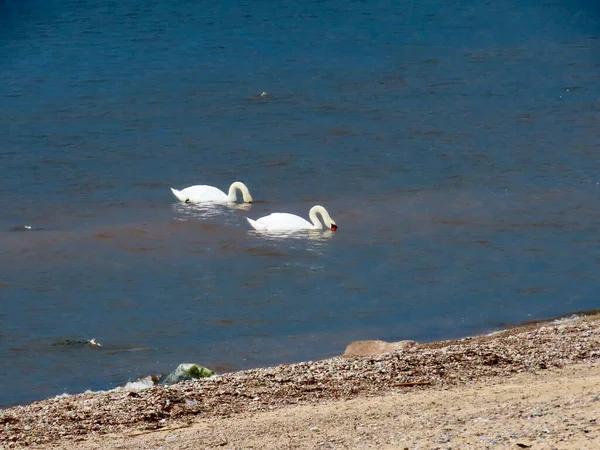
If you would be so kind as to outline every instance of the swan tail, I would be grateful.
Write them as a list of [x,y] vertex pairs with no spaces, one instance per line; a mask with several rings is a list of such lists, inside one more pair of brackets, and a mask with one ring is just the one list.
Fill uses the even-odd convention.
[[261,225],[256,221],[249,218],[246,218],[250,225],[250,226],[256,230],[263,230],[264,228],[265,227],[261,227]]
[[181,191],[171,188],[171,190],[175,197],[180,201],[185,203],[188,199],[181,193]]

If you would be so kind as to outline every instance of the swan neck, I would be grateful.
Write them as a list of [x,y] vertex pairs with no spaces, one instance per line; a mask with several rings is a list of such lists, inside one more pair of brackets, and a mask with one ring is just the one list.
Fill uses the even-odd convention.
[[253,200],[251,196],[247,187],[243,183],[235,181],[237,182],[232,183],[229,189],[228,196],[228,200],[232,202],[237,202],[237,190],[241,190],[244,202],[251,203]]
[[317,215],[318,214],[320,213],[323,218],[324,221],[326,221],[326,217],[330,217],[329,216],[327,212],[322,206],[317,205],[312,207],[309,213],[309,217],[315,229],[322,229],[323,225],[319,219]]

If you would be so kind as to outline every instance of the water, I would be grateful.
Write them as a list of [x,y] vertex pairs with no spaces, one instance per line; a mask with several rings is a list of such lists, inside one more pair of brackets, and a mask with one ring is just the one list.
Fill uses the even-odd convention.
[[[490,331],[512,324],[598,307],[600,142],[600,11],[595,1],[409,1],[225,2],[132,0],[127,2],[8,0],[0,3],[0,378],[0,407],[67,393],[110,388],[149,373],[168,372],[181,362],[197,362],[221,371],[333,356],[356,339],[433,340]],[[277,211],[306,215],[316,203],[326,206],[340,230],[281,239],[251,233],[245,220]],[[256,201],[252,206],[211,210],[176,203],[169,188],[208,183],[225,190],[233,180],[245,181]],[[83,344],[93,337],[104,346],[96,349]]]

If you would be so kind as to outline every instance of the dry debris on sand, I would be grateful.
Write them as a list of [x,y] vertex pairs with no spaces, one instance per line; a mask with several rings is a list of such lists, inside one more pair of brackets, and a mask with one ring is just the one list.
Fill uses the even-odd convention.
[[[451,437],[456,431],[481,426],[461,419],[459,411],[448,415],[457,400],[468,397],[469,389],[505,380],[508,376],[555,373],[556,378],[563,376],[554,369],[573,364],[585,365],[586,370],[597,370],[596,362],[600,357],[600,316],[591,316],[569,321],[531,325],[487,336],[417,345],[383,355],[360,357],[339,357],[325,360],[244,371],[168,386],[159,386],[136,392],[120,390],[108,392],[59,397],[0,411],[0,449],[27,446],[38,448],[45,443],[64,448],[84,448],[85,442],[97,442],[108,432],[130,437],[137,433],[149,435],[161,430],[174,430],[195,421],[213,430],[217,423],[226,430],[228,421],[249,417],[266,429],[264,419],[275,413],[286,414],[314,407],[330,407],[329,415],[340,415],[342,409],[351,413],[353,406],[368,405],[368,411],[385,411],[385,406],[373,404],[386,397],[391,402],[400,395],[417,402],[431,394],[449,403],[437,412],[445,418],[442,424],[443,436],[426,448],[451,448]],[[323,433],[323,425],[315,425],[309,441],[297,441],[293,448],[348,448],[349,442],[318,440],[313,433]],[[432,410],[426,409],[410,420],[396,421],[397,426],[415,428],[419,423],[425,437],[436,421]],[[196,443],[189,448],[208,448],[216,446],[248,447],[248,441],[232,441]],[[413,448],[411,443],[385,445],[374,438],[370,444],[377,448]],[[589,417],[587,440],[599,435],[595,417]],[[261,445],[270,448],[283,448],[285,440],[269,442],[266,436]],[[516,442],[517,434],[507,441],[498,438],[496,444],[510,441],[513,449],[532,442]],[[182,441],[167,446],[163,435],[160,445],[164,448],[188,448]],[[504,405],[504,409],[514,415],[530,413]],[[450,400],[448,388],[463,389]],[[368,447],[366,440],[353,444],[358,448]],[[239,421],[237,427],[250,439],[248,432]],[[495,443],[491,442],[473,447],[482,449]],[[319,418],[319,410],[309,412]],[[362,411],[366,422],[369,415]],[[476,404],[476,395],[470,403]],[[564,425],[570,424],[565,416]],[[547,401],[557,403],[555,398]]]

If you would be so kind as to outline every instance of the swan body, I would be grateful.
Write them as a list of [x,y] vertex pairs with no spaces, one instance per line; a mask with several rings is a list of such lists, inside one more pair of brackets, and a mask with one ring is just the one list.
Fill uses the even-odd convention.
[[205,185],[196,185],[188,187],[180,191],[172,188],[171,190],[177,199],[184,203],[193,203],[214,202],[218,203],[237,202],[237,190],[242,191],[243,201],[247,203],[252,203],[253,199],[247,187],[242,183],[237,181],[232,183],[227,194],[216,187]]
[[308,230],[323,230],[323,225],[316,214],[320,214],[326,227],[333,231],[337,231],[337,226],[325,208],[317,204],[310,209],[309,214],[310,222],[299,216],[287,213],[273,213],[267,216],[254,220],[247,218],[248,222],[255,230],[262,231],[285,231]]

